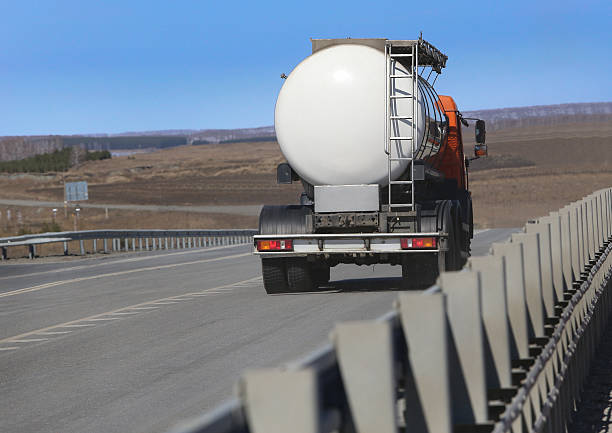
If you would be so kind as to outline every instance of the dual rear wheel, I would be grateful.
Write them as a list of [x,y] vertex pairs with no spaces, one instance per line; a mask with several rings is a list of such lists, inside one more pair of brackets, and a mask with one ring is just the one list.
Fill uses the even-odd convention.
[[316,265],[309,262],[304,258],[299,257],[297,258],[262,258],[262,273],[265,291],[269,294],[297,292],[307,292],[315,290],[320,286],[329,282],[330,276],[330,268],[326,265]]

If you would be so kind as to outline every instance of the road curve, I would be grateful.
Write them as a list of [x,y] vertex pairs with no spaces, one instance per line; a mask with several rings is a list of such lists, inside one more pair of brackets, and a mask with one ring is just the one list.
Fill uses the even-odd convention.
[[[401,274],[399,267],[381,266],[369,267],[341,266],[333,269],[330,291],[320,293],[268,296],[263,290],[258,259],[252,256],[247,245],[171,252],[129,253],[57,263],[0,265],[0,388],[3,403],[0,407],[0,432],[163,432],[179,421],[202,413],[230,396],[239,373],[246,368],[278,365],[301,356],[323,343],[335,322],[377,317],[390,309]],[[486,253],[491,243],[503,240],[514,230],[497,229],[478,232],[472,246],[475,256]]]

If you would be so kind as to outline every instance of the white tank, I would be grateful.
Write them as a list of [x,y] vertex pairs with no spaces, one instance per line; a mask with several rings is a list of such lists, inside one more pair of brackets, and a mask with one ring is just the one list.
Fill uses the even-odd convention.
[[[281,150],[291,167],[305,180],[314,185],[376,184],[383,186],[388,183],[388,160],[384,151],[385,105],[385,56],[383,52],[369,46],[344,44],[329,47],[315,53],[301,62],[287,78],[278,96],[275,111],[275,130]],[[411,120],[393,120],[390,136],[411,136]],[[392,107],[392,115],[412,116],[412,99],[395,99],[397,105]],[[392,156],[410,157],[410,140],[397,140],[391,147]],[[423,141],[425,120],[422,104],[419,97],[418,138],[415,142],[417,146]],[[391,175],[394,180],[403,173],[408,165],[408,161],[393,161]],[[409,93],[411,79],[396,79],[396,94]],[[393,75],[408,75],[407,71],[399,64]]]

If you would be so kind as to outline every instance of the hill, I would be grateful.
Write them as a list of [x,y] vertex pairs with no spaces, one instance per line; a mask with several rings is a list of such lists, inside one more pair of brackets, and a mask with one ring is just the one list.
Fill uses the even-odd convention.
[[[130,132],[118,134],[92,134],[68,136],[38,136],[0,137],[0,161],[20,159],[69,147],[77,147],[88,150],[129,151],[147,151],[179,146],[187,144],[202,144],[236,142],[259,142],[275,140],[274,126],[255,128],[188,130],[173,130]],[[612,101],[602,103],[584,103],[506,108],[463,112],[468,117],[477,117],[486,120],[488,131],[535,126],[552,126],[570,123],[601,123],[612,122]]]

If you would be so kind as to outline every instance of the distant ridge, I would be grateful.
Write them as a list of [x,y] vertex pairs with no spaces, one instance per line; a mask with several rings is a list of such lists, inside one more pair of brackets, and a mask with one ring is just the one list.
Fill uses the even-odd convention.
[[[254,128],[226,129],[184,129],[149,131],[137,131],[114,134],[91,134],[56,136],[34,136],[0,137],[0,160],[9,160],[20,159],[66,147],[75,146],[93,150],[157,149],[189,144],[202,144],[246,141],[250,142],[275,140],[275,133],[273,125]],[[492,131],[506,128],[556,124],[576,122],[612,122],[612,102],[601,102],[599,103],[580,103],[518,107],[467,111],[463,112],[464,116],[484,119],[487,123],[487,130]]]
[[486,121],[488,130],[496,130],[514,127],[519,127],[541,125],[551,125],[568,122],[603,121],[612,121],[612,102],[602,102],[600,103],[579,103],[548,105],[543,105],[520,107],[511,107],[505,108],[470,111],[462,112],[467,117],[473,117],[482,119]]

